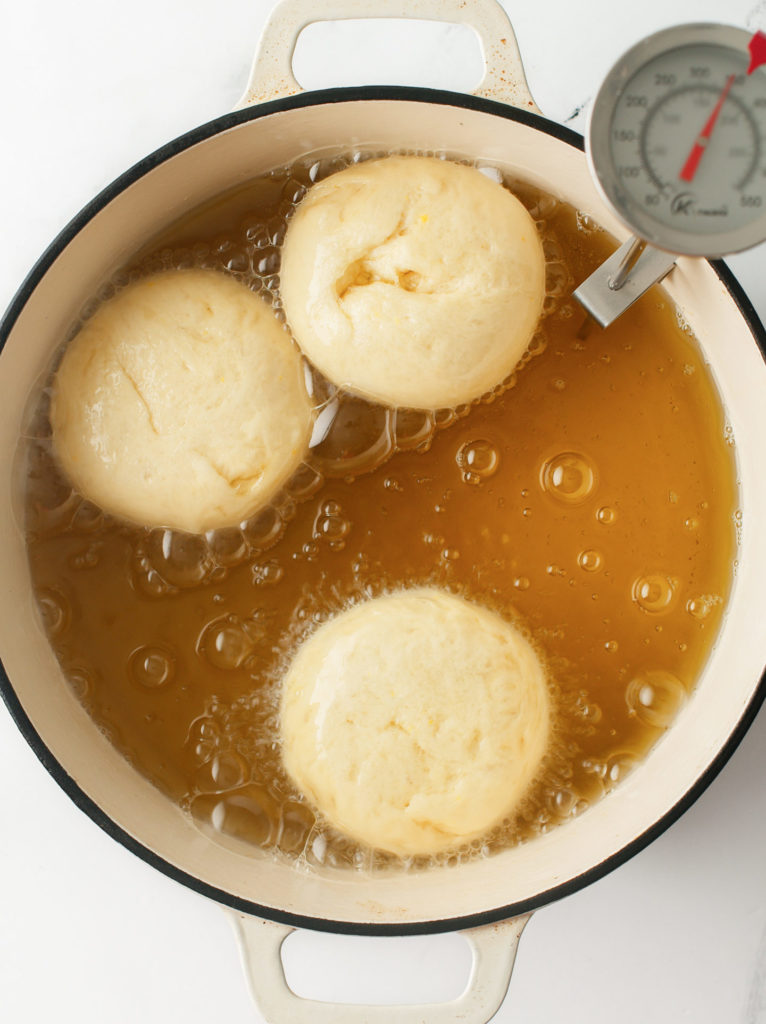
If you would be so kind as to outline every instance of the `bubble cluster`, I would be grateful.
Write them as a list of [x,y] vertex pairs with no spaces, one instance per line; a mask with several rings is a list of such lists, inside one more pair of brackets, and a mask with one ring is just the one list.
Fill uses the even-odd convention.
[[279,583],[284,576],[284,570],[280,562],[275,559],[270,559],[265,561],[255,563],[251,569],[251,577],[254,585],[263,587],[266,586],[273,586]]
[[314,521],[313,534],[315,539],[327,544],[331,550],[340,551],[345,547],[346,540],[351,530],[351,523],[345,516],[341,506],[337,501],[327,500],[320,503],[318,511]]
[[545,288],[545,296],[543,304],[543,317],[549,316],[560,309],[562,300],[570,295],[574,286],[574,282],[561,245],[555,237],[546,233],[543,237],[543,246],[546,267]]
[[103,547],[100,542],[96,541],[83,547],[71,555],[68,560],[70,567],[76,571],[86,570],[95,568],[99,563]]
[[192,721],[187,737],[187,746],[190,747],[197,762],[201,764],[211,759],[214,754],[220,740],[221,730],[216,721],[212,717],[204,716]]
[[716,606],[722,603],[721,595],[707,594],[691,597],[687,602],[686,609],[693,619],[700,623],[704,623]]

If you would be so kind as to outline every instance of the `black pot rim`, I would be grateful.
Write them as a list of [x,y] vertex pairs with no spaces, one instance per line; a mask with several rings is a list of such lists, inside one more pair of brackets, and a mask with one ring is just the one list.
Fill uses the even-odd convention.
[[[577,876],[523,901],[467,915],[443,919],[400,923],[349,922],[296,914],[242,899],[184,871],[147,848],[113,821],[78,785],[44,743],[20,701],[0,661],[0,693],[16,725],[47,771],[75,804],[108,835],[151,866],[185,886],[233,910],[299,928],[338,933],[377,936],[428,934],[478,927],[522,915],[574,893],[619,867],[657,838],[691,806],[718,775],[743,738],[766,698],[766,668],[743,714],[721,750],[682,798],[649,828],[618,851]],[[585,143],[581,135],[539,115],[492,100],[439,90],[405,87],[365,86],[308,92],[268,102],[221,116],[184,134],[148,155],[112,182],[77,214],[44,252],[21,285],[0,324],[0,353],[27,300],[56,258],[92,218],[114,198],[155,167],[208,138],[247,122],[291,109],[355,101],[398,101],[421,102],[483,112],[525,124],[582,151]],[[766,331],[736,278],[722,260],[709,262],[736,304],[766,360]]]

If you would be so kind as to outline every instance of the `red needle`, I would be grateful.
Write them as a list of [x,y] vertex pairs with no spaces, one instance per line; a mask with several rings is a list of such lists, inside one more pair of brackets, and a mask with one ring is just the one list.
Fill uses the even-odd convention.
[[757,31],[747,45],[751,55],[751,61],[747,71],[748,75],[752,74],[755,70],[766,62],[766,35],[761,31]]
[[689,182],[693,180],[704,151],[711,136],[718,117],[736,77],[733,73],[728,78],[716,104],[701,133],[697,138],[679,175],[682,180]]

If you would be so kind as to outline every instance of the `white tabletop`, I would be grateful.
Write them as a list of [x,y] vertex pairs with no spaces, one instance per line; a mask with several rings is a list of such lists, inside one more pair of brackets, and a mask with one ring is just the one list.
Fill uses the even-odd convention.
[[[531,1024],[645,1024],[766,1024],[766,709],[720,776],[679,822],[637,857],[588,889],[536,913],[523,936],[509,995],[495,1020]],[[273,0],[77,0],[5,0],[0,41],[0,117],[3,161],[0,167],[0,307],[4,308],[39,253],[83,204],[129,165],[162,143],[234,106],[245,84],[253,50]],[[230,924],[220,908],[162,876],[112,841],[75,808],[42,768],[5,711],[0,708],[0,770],[3,816],[0,850],[0,1016],[9,1023],[166,1024],[170,1021],[262,1021],[250,1001]],[[706,0],[644,0],[639,4],[545,0],[533,4],[508,1],[534,97],[548,117],[584,131],[588,105],[610,64],[641,35],[678,22],[711,19],[766,30],[766,3]],[[358,940],[303,932],[289,941],[286,956],[292,982],[307,995],[365,1001],[454,997],[465,979],[469,957],[458,936]],[[409,49],[378,33],[339,61],[335,47],[349,38],[346,29],[305,41],[295,63],[306,86],[390,81],[465,89],[471,82],[471,51],[463,58],[460,34],[435,27]],[[764,246],[730,261],[762,318],[766,319]]]

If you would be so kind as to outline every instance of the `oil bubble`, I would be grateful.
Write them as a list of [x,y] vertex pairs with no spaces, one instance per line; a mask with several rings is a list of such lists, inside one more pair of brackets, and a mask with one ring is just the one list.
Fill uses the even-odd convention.
[[552,196],[546,195],[541,195],[529,209],[530,216],[536,220],[546,220],[551,218],[560,206],[559,201]]
[[290,176],[285,183],[282,189],[283,196],[290,206],[297,206],[305,195],[307,190],[305,184]]
[[312,448],[312,459],[326,476],[345,477],[373,471],[392,454],[394,446],[392,426],[393,411],[351,396],[344,396],[337,404],[337,410],[322,439]]
[[363,866],[366,855],[363,851],[360,851],[354,842],[338,834],[327,836],[327,843],[325,855],[325,863],[330,866],[338,868],[349,868]]
[[304,849],[309,834],[316,823],[316,817],[307,805],[296,801],[289,801],[282,807],[280,835],[278,845],[284,852],[297,854]]
[[611,525],[615,522],[617,517],[615,509],[609,506],[603,506],[597,510],[596,516],[597,521],[603,525]]
[[224,268],[231,273],[238,276],[247,274],[250,270],[250,261],[246,253],[240,251],[235,251],[227,256],[223,263]]
[[686,690],[680,679],[672,673],[663,669],[649,669],[642,672],[632,679],[626,690],[626,702],[630,713],[644,724],[659,728],[665,728],[671,724],[686,697]]
[[531,359],[541,354],[547,349],[548,341],[546,334],[542,330],[538,330],[533,336],[522,359],[522,363],[526,364]]
[[567,504],[579,504],[586,500],[593,490],[596,483],[595,469],[585,455],[574,452],[562,452],[546,461],[541,468],[540,480],[543,490],[557,500]]
[[456,453],[455,460],[462,473],[462,477],[465,482],[472,484],[478,484],[483,480],[492,476],[498,469],[500,458],[498,450],[489,440],[478,439],[463,443]]
[[82,500],[72,516],[72,529],[78,532],[91,532],[98,529],[102,526],[104,519],[104,513],[99,507],[86,500]]
[[631,754],[620,752],[612,755],[608,758],[605,764],[604,777],[604,781],[606,785],[610,786],[622,781],[634,768],[636,764],[636,760]]
[[672,581],[666,576],[659,574],[648,574],[637,578],[632,585],[632,599],[642,610],[651,614],[659,614],[667,611],[672,604],[675,594],[675,589]]
[[576,716],[590,725],[596,725],[601,721],[603,714],[601,707],[597,704],[589,700],[587,695],[583,690],[576,696],[573,707],[573,711]]
[[444,429],[452,425],[457,420],[457,415],[454,408],[443,409],[435,410],[433,414],[434,424],[437,430]]
[[288,481],[286,489],[291,498],[298,501],[307,499],[317,492],[321,487],[324,481],[322,474],[315,468],[303,463]]
[[86,703],[93,691],[94,687],[92,674],[85,668],[78,667],[69,672],[67,676],[68,681],[73,692],[77,699],[82,703]]
[[234,528],[224,528],[209,532],[206,536],[208,547],[210,554],[218,566],[231,567],[241,563],[248,556],[248,545],[240,529]]
[[80,504],[80,499],[69,486],[61,483],[60,487],[55,483],[44,487],[35,479],[30,480],[30,495],[34,497],[34,502],[31,506],[32,524],[37,535],[41,537],[54,537],[69,528]]
[[574,793],[570,790],[565,788],[561,788],[550,794],[549,801],[551,811],[560,818],[568,817],[573,814],[577,803],[577,799]]
[[403,451],[417,448],[421,450],[425,449],[433,436],[435,429],[434,418],[432,413],[428,411],[397,408],[394,414],[394,432],[396,449]]
[[225,670],[233,670],[239,668],[252,652],[257,638],[257,626],[251,622],[246,623],[234,614],[228,614],[210,622],[201,632],[197,642],[197,650],[213,667]]
[[252,219],[244,220],[240,227],[240,232],[254,249],[262,249],[268,245],[268,233],[261,219],[258,217]]
[[250,545],[257,550],[263,551],[274,545],[283,533],[285,527],[282,517],[278,511],[272,507],[268,507],[243,525],[243,534]]
[[326,861],[328,841],[326,833],[318,831],[307,845],[306,853],[309,863],[315,863],[322,866]]
[[530,581],[527,577],[523,576],[518,576],[514,578],[513,583],[514,588],[520,591],[525,591],[529,589],[530,585]]
[[71,610],[68,600],[61,591],[53,588],[44,588],[38,592],[38,601],[45,630],[52,637],[57,637],[66,632],[71,620]]
[[587,549],[579,553],[577,560],[580,568],[587,572],[592,573],[597,572],[603,567],[603,557],[599,551],[592,549]]
[[216,754],[199,769],[195,776],[195,785],[200,792],[224,792],[241,786],[249,779],[249,770],[245,759],[234,751],[228,750]]
[[171,648],[164,645],[155,644],[142,646],[135,649],[130,656],[128,663],[129,676],[133,682],[146,689],[157,689],[167,686],[174,680],[176,663],[175,654]]
[[153,531],[149,537],[148,552],[152,565],[166,581],[174,586],[183,588],[195,586],[204,580],[214,566],[204,537],[167,529]]
[[211,826],[215,836],[236,840],[253,846],[266,847],[272,843],[276,835],[276,823],[278,819],[274,801],[263,788],[253,785],[249,785],[227,793],[222,798],[207,796],[198,797],[193,801],[190,809],[195,820],[209,835]]

